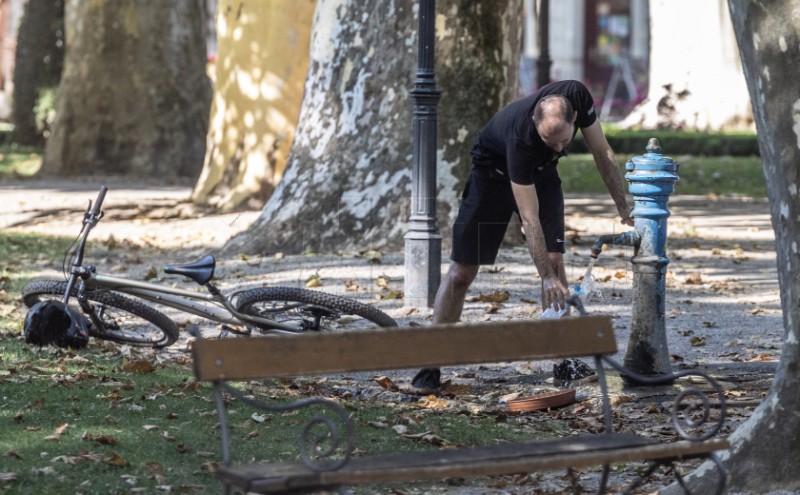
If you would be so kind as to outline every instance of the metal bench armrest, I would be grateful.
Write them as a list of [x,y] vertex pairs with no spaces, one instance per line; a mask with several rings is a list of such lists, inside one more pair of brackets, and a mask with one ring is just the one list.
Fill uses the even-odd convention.
[[[215,399],[220,425],[223,448],[223,462],[226,466],[231,464],[230,432],[227,419],[227,411],[223,393],[229,394],[239,401],[255,409],[274,413],[288,412],[315,406],[329,410],[334,418],[320,414],[314,416],[305,422],[298,440],[299,451],[304,463],[309,469],[319,472],[339,469],[348,462],[354,449],[352,421],[347,412],[334,401],[323,399],[304,399],[285,404],[269,404],[249,397],[226,382],[217,380],[213,382]],[[318,431],[322,427],[322,434]]]

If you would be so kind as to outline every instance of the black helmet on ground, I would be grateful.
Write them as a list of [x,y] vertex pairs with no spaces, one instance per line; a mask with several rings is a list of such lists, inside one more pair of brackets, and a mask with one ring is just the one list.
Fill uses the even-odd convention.
[[61,347],[83,348],[88,344],[89,334],[85,319],[78,311],[57,300],[39,301],[30,308],[24,320],[24,331],[26,343],[42,346],[52,344]]

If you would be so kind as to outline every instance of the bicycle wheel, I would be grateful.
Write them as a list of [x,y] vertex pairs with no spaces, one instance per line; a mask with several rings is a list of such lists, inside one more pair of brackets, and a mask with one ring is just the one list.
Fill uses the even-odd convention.
[[[398,326],[395,320],[378,309],[351,299],[322,292],[299,288],[279,287],[267,287],[254,289],[242,292],[236,297],[236,307],[238,311],[251,315],[262,317],[285,324],[296,326],[299,331],[308,331],[333,330],[346,325],[349,328],[390,327]],[[366,321],[345,321],[344,315],[355,315]]]
[[[139,301],[108,290],[92,290],[85,293],[97,317],[102,321],[102,328],[98,328],[86,314],[90,335],[97,338],[131,345],[161,348],[171,345],[177,340],[179,333],[177,326],[168,316]],[[34,280],[25,286],[22,291],[23,301],[29,308],[41,300],[52,299],[62,299],[67,285],[66,281],[52,280]],[[71,297],[77,297],[77,288],[73,288]]]

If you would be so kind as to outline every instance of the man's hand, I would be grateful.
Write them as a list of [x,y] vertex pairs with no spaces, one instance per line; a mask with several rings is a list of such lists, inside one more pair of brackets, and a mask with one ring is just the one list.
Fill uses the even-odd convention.
[[634,221],[631,215],[631,211],[629,207],[628,207],[626,202],[623,208],[619,209],[619,213],[621,220],[620,222],[625,225],[633,227],[634,225]]
[[569,291],[560,281],[557,276],[551,276],[543,279],[543,292],[542,296],[543,302],[543,308],[546,309],[552,305],[554,305],[556,310],[558,310],[566,308],[565,297],[569,295]]

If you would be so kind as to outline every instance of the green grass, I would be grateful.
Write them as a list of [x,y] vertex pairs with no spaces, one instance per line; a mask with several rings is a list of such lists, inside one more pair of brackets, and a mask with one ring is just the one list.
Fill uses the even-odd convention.
[[30,176],[37,172],[41,165],[43,150],[39,148],[24,146],[13,144],[0,144],[0,179],[10,177],[22,176],[23,177]]
[[60,267],[66,251],[73,240],[62,237],[54,237],[31,234],[0,232],[0,291],[19,292],[23,285],[42,268],[48,267],[53,268]]
[[[699,157],[685,156],[683,157],[671,157],[679,163],[678,180],[675,194],[704,195],[710,194],[752,197],[767,197],[765,178],[759,157]],[[591,154],[574,154],[561,159],[558,168],[566,193],[608,193],[598,173]],[[617,155],[622,174],[626,173],[625,164],[633,155]]]
[[[0,450],[4,455],[0,472],[0,494],[30,493],[34,485],[36,493],[130,493],[135,488],[146,494],[167,490],[179,493],[208,493],[218,488],[212,473],[215,463],[221,460],[219,433],[209,386],[194,382],[186,356],[157,366],[150,372],[137,371],[115,346],[95,341],[86,349],[76,352],[47,348],[40,350],[26,346],[19,335],[18,323],[8,319],[0,319],[2,343],[0,347],[0,396]],[[369,453],[433,449],[429,443],[404,437],[389,426],[406,423],[410,435],[428,432],[458,445],[489,444],[499,441],[563,434],[568,428],[556,421],[537,421],[535,432],[529,424],[511,422],[492,414],[472,414],[453,409],[438,411],[419,407],[415,403],[391,404],[386,402],[336,398],[354,420],[358,450]],[[316,410],[266,415],[234,401],[229,406],[235,459],[242,461],[299,459],[296,438],[303,424]],[[326,381],[303,380],[245,384],[245,392],[255,397],[285,403],[293,396],[337,396]],[[142,358],[154,363],[153,355]]]

